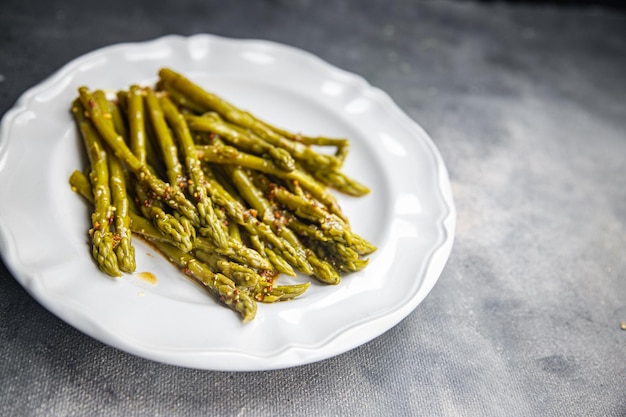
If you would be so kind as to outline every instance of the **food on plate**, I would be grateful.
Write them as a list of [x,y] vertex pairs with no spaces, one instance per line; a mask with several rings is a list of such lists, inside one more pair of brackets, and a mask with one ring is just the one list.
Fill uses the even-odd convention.
[[93,206],[90,234],[92,255],[101,270],[114,278],[136,269],[132,238],[138,236],[149,242],[183,272],[203,285],[223,304],[238,312],[245,323],[255,318],[258,302],[267,303],[292,299],[304,293],[311,282],[286,285],[278,285],[279,274],[309,276],[324,284],[338,284],[342,274],[359,271],[367,266],[369,256],[377,248],[352,230],[331,189],[356,197],[370,193],[366,186],[349,177],[341,170],[350,146],[348,139],[308,136],[287,131],[264,121],[209,92],[177,72],[164,68],[155,87],[133,85],[109,99],[103,91],[81,87],[71,109],[88,157],[89,165],[84,171],[76,170],[70,177],[70,185]]

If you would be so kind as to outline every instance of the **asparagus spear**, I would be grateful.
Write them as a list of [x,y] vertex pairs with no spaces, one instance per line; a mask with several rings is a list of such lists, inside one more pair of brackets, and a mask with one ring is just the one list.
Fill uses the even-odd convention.
[[273,302],[289,300],[297,297],[301,295],[310,287],[310,282],[284,286],[272,286],[261,292],[257,292],[255,296],[255,300],[265,303],[273,303]]
[[123,138],[112,129],[108,124],[92,95],[86,87],[80,87],[79,92],[81,102],[87,111],[88,117],[105,142],[135,175],[138,181],[144,183],[160,198],[173,209],[179,211],[195,225],[199,224],[199,217],[194,205],[188,201],[180,189],[175,186],[174,187],[155,176],[148,167],[143,163],[130,151]]
[[91,217],[92,225],[90,232],[92,243],[92,254],[100,269],[107,274],[114,277],[121,276],[117,257],[114,250],[117,242],[109,227],[109,223],[113,211],[110,202],[109,171],[106,151],[97,133],[84,115],[85,111],[78,101],[73,103],[72,112],[78,124],[80,132],[84,142],[90,162],[90,170],[89,177],[93,191],[94,209]]
[[168,181],[171,185],[184,189],[188,183],[183,173],[183,168],[178,155],[178,149],[170,132],[159,100],[152,89],[148,88],[145,91],[145,103],[154,131],[161,152],[161,156],[165,164]]
[[[125,171],[119,159],[115,155],[109,154],[107,156],[110,176],[109,180],[110,182],[111,198],[113,209],[113,223],[115,230],[114,238],[118,241],[115,250],[120,270],[124,272],[132,272],[136,269],[134,248],[132,245],[132,234],[130,228],[130,218],[128,214],[129,208],[129,200],[127,192]],[[123,137],[127,136],[126,126],[121,114],[118,106],[114,103],[108,101],[105,94],[101,89],[94,93],[94,96],[101,108],[107,109],[106,115],[110,115],[109,124]]]
[[[157,229],[167,237],[175,246],[184,251],[190,251],[193,246],[192,242],[195,237],[195,230],[187,218],[170,214],[165,211],[161,205],[157,196],[142,183],[136,182],[135,187],[137,204],[142,214],[153,222]],[[146,139],[146,126],[151,126],[145,123],[144,91],[134,84],[125,96],[129,123],[128,139],[132,152],[144,165],[148,158],[147,147],[149,143]],[[122,123],[115,123],[117,119],[114,115],[113,120],[116,126]],[[147,166],[152,170],[153,166]],[[118,133],[122,133],[118,128]]]
[[207,192],[206,183],[200,160],[198,158],[194,143],[184,118],[170,100],[166,96],[162,96],[159,101],[165,117],[173,129],[180,146],[189,178],[189,191],[196,201],[196,205],[200,218],[201,231],[213,240],[217,246],[224,247],[228,245],[228,237],[222,223],[215,212],[212,201]]
[[127,116],[129,124],[129,132],[130,148],[132,152],[139,160],[142,164],[146,164],[146,139],[145,118],[143,92],[140,87],[136,85],[132,85],[127,95]]
[[[112,213],[117,212],[122,216],[113,218],[115,231],[127,231],[113,238],[112,246],[121,254],[126,247],[121,236],[130,235],[128,228],[148,239],[185,272],[201,282],[224,303],[241,314],[244,321],[252,320],[256,311],[255,301],[270,302],[293,298],[305,292],[310,283],[282,286],[273,285],[277,271],[294,275],[292,265],[305,275],[314,275],[323,282],[338,283],[340,272],[349,272],[361,270],[369,261],[360,257],[375,251],[375,247],[352,231],[334,196],[327,191],[327,186],[355,196],[363,195],[370,190],[339,171],[350,146],[348,140],[324,137],[312,137],[290,132],[263,121],[204,90],[181,75],[167,69],[162,69],[157,87],[169,93],[157,93],[134,86],[118,95],[124,104],[125,120],[117,105],[104,101],[102,91],[92,93],[84,87],[80,87],[78,102],[82,115],[81,134],[89,129],[101,142],[87,151],[97,164],[97,171],[92,164],[91,181],[77,170],[70,179],[71,186],[94,202],[92,225],[99,224],[94,219],[112,221]],[[140,214],[129,207],[123,165],[135,175]],[[213,146],[196,146],[191,136],[204,137],[208,131],[217,137]],[[335,155],[317,153],[310,145],[337,147]],[[102,196],[100,178],[108,177],[110,195]],[[259,187],[263,174],[271,175],[278,186],[270,186],[267,181]],[[154,159],[155,152],[147,147],[153,142],[159,145],[162,156]],[[131,266],[123,264],[124,255],[120,255],[116,267],[131,271]],[[183,245],[177,236],[185,234],[190,238]],[[223,138],[236,147],[224,146],[218,138]],[[106,155],[104,149],[108,146],[115,156]],[[104,232],[92,227],[92,234]],[[166,167],[157,174],[154,168]],[[219,164],[212,168],[206,162]],[[107,202],[109,210],[101,210]],[[207,236],[195,236],[196,231]],[[184,196],[188,190],[191,200]]]
[[260,275],[254,270],[222,258],[214,254],[209,254],[202,252],[196,252],[198,259],[205,263],[213,270],[217,270],[235,282],[240,290],[247,292],[254,297],[255,300],[266,303],[271,303],[295,298],[303,294],[310,286],[309,282],[299,284],[278,286],[273,285],[273,278]]
[[295,180],[312,195],[328,207],[331,212],[336,214],[345,221],[347,220],[334,196],[328,192],[325,186],[321,184],[308,174],[300,169],[296,169],[290,172],[283,171],[270,161],[264,159],[253,155],[242,152],[231,146],[223,145],[225,146],[197,146],[198,155],[200,159],[209,162],[221,164],[230,164],[248,168],[288,180]]
[[191,255],[180,250],[173,246],[163,242],[158,241],[154,241],[153,244],[186,274],[194,278],[204,285],[208,290],[216,296],[219,301],[228,307],[238,312],[241,316],[244,323],[253,320],[256,314],[257,307],[254,299],[244,292],[240,291],[232,280],[220,273],[214,273],[204,264],[196,259]]
[[135,186],[139,209],[144,217],[151,220],[160,232],[175,246],[181,250],[187,252],[192,250],[194,241],[196,237],[195,229],[191,224],[189,220],[183,217],[177,217],[165,211],[161,206],[159,202],[145,186],[144,184],[139,183]]
[[[241,264],[248,265],[253,268],[260,271],[267,271],[271,272],[273,268],[269,262],[254,250],[245,246],[241,242],[237,242],[231,239],[229,246],[225,247],[217,247],[208,239],[202,237],[198,237],[193,240],[191,250],[196,249],[209,253],[213,252],[224,256]],[[140,235],[147,239],[163,241],[178,246],[175,241],[161,230],[157,229],[154,224],[131,209],[129,213],[131,220],[131,228],[132,232]],[[71,175],[69,181],[72,188],[90,203],[93,203],[93,197],[89,181],[81,171],[74,171]]]
[[[246,259],[242,261],[254,267],[258,267],[263,273],[264,278],[253,270],[230,262],[225,259],[220,259],[221,264],[217,268],[227,275],[231,274],[231,279],[239,280],[239,285],[254,286],[252,293],[255,300],[268,303],[292,299],[304,293],[309,288],[310,283],[281,286],[272,286],[272,278],[267,278],[266,268],[271,266],[263,263],[257,264]],[[160,232],[146,219],[131,211],[133,232],[140,234],[151,241],[158,248],[164,252],[169,252],[171,260],[176,260],[171,255],[182,255],[182,251],[176,252]],[[79,171],[73,171],[69,181],[73,189],[89,202],[93,203],[93,197],[88,179]],[[249,309],[250,297],[244,294],[245,301],[248,305],[244,304],[243,313],[244,321],[252,319]],[[189,256],[176,263],[184,268],[185,260],[189,263]],[[211,256],[201,250],[195,253],[201,256]],[[236,289],[240,291],[238,295],[241,300],[242,293],[236,284]],[[241,273],[254,274],[254,278],[247,276]],[[235,256],[235,252],[231,254],[223,254],[227,257]],[[203,272],[208,276],[208,272],[205,268]],[[270,276],[274,275],[270,271]]]
[[157,89],[161,91],[166,91],[171,100],[175,103],[180,107],[186,109],[190,113],[201,114],[206,111],[204,107],[193,102],[188,99],[185,95],[180,93],[174,89],[165,89],[165,84],[161,79],[157,83]]
[[242,169],[230,165],[227,170],[229,173],[233,182],[242,195],[253,208],[257,210],[262,221],[270,226],[276,234],[284,239],[293,247],[302,254],[311,266],[312,274],[322,282],[329,284],[338,284],[340,280],[338,272],[329,264],[318,258],[313,252],[306,249],[291,230],[285,227],[281,219],[276,217],[275,213],[272,209],[272,204],[264,197],[262,193]]
[[281,169],[287,171],[292,171],[295,167],[295,162],[290,153],[284,149],[276,147],[268,143],[249,131],[224,121],[215,111],[199,116],[188,115],[186,119],[191,130],[216,134],[236,147],[240,148],[257,155],[262,155],[267,154],[270,159]]
[[331,138],[323,136],[308,136],[298,133],[294,133],[263,121],[263,122],[267,128],[288,139],[307,145],[314,145],[324,147],[332,146],[336,147],[335,157],[338,164],[333,167],[336,169],[340,168],[349,153],[350,141],[345,138]]
[[268,127],[265,123],[259,120],[249,113],[241,110],[212,93],[206,91],[182,75],[164,67],[159,72],[159,76],[166,91],[175,90],[188,98],[188,100],[204,108],[208,111],[214,110],[227,120],[242,127],[249,129],[261,138],[271,144],[285,149],[291,153],[293,157],[299,160],[307,160],[316,166],[337,167],[342,164],[334,156],[317,153],[307,146],[295,141],[287,139]]
[[[272,265],[279,272],[291,276],[297,276],[294,270],[287,260],[280,256],[273,250],[265,246],[262,251],[267,257]],[[251,236],[251,238],[253,241],[256,236]]]
[[[320,223],[325,221],[330,215],[330,214],[321,203],[318,203],[314,200],[308,199],[304,196],[293,194],[283,187],[275,186],[268,186],[270,197],[280,203],[297,216],[308,220]],[[267,183],[267,179],[264,181],[260,181]]]
[[132,244],[132,234],[130,229],[129,202],[126,185],[125,173],[123,167],[118,158],[114,155],[108,155],[110,178],[110,186],[113,205],[115,209],[114,223],[116,235],[119,239],[119,242],[115,249],[121,271],[128,272],[132,272],[136,269],[135,256],[135,250]]
[[[238,201],[225,191],[221,184],[214,179],[212,175],[207,175],[207,188],[216,203],[225,208],[229,218],[241,226],[251,235],[257,235],[271,246],[274,253],[283,258],[289,263],[306,275],[312,274],[312,269],[303,253],[295,248],[288,242],[275,234],[267,224],[261,222],[248,210]],[[211,173],[210,167],[205,167],[205,172]]]
[[227,259],[219,254],[200,251],[195,252],[196,257],[210,267],[212,271],[220,272],[235,282],[238,287],[255,287],[262,278],[260,276],[255,270]]

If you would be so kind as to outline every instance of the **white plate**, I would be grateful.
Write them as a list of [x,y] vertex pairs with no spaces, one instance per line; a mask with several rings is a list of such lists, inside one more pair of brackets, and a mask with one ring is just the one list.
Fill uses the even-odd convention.
[[[51,312],[83,332],[114,347],[153,360],[188,367],[216,370],[263,370],[290,367],[328,358],[363,344],[394,326],[420,303],[436,283],[452,248],[456,216],[446,168],[435,146],[423,129],[404,114],[387,95],[359,77],[334,67],[307,52],[267,41],[229,39],[208,35],[188,37],[168,36],[150,42],[110,46],[75,59],[42,83],[27,91],[3,119],[0,133],[0,190],[5,202],[0,207],[0,248],[6,264],[25,289]],[[152,271],[159,283],[152,285],[131,274],[115,281],[100,273],[90,257],[87,235],[89,216],[87,205],[67,186],[70,172],[85,165],[82,147],[68,110],[79,86],[117,90],[134,83],[154,83],[159,67],[169,66],[237,105],[277,125],[306,133],[350,138],[353,144],[345,166],[346,173],[372,187],[372,194],[360,199],[340,197],[340,203],[351,220],[353,229],[379,247],[366,270],[344,277],[339,286],[314,285],[297,301],[260,306],[255,321],[243,325],[237,315],[219,304],[136,238],[137,272]]]

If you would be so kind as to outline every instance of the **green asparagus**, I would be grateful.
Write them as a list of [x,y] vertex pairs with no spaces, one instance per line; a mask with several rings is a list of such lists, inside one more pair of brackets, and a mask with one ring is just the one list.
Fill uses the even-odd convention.
[[206,91],[182,75],[164,67],[159,72],[159,76],[163,83],[164,88],[168,91],[174,90],[178,93],[186,96],[188,100],[202,107],[207,111],[215,111],[230,122],[245,128],[249,129],[259,137],[271,144],[288,150],[294,158],[301,160],[308,160],[318,166],[331,167],[341,166],[341,162],[334,156],[317,153],[307,146],[298,142],[287,139],[271,129],[264,123],[249,113],[241,110],[216,95]]
[[152,89],[147,88],[145,91],[145,99],[146,109],[149,115],[160,150],[160,154],[165,164],[168,181],[170,185],[183,189],[187,186],[187,180],[183,173],[183,168],[178,155],[178,150],[166,121],[161,104],[159,100]]
[[200,116],[187,115],[186,119],[190,129],[200,132],[208,132],[219,136],[233,145],[259,156],[265,155],[281,169],[288,172],[295,168],[295,162],[290,153],[284,149],[276,147],[263,140],[251,132],[224,121],[217,113],[211,112]]
[[341,217],[342,219],[347,220],[340,207],[336,199],[324,186],[303,170],[297,169],[290,172],[286,172],[277,167],[273,162],[253,155],[242,152],[231,146],[203,146],[199,145],[197,148],[199,158],[207,162],[222,164],[228,164],[240,166],[275,176],[281,178],[298,181],[299,184],[317,199],[330,208],[330,211]]
[[90,168],[89,177],[93,191],[94,209],[91,217],[92,225],[90,232],[92,240],[92,254],[100,269],[107,274],[114,277],[121,276],[115,249],[117,241],[109,226],[113,211],[110,201],[109,170],[106,151],[98,135],[84,115],[85,111],[80,102],[75,102],[72,107],[72,112],[78,124],[90,161]]
[[80,99],[83,105],[87,109],[88,117],[96,129],[107,144],[112,150],[126,165],[135,175],[139,182],[143,182],[159,197],[174,210],[180,211],[182,215],[186,217],[196,226],[199,222],[199,217],[194,205],[187,199],[180,189],[167,183],[154,175],[149,168],[136,157],[129,149],[121,135],[117,134],[109,125],[107,120],[103,115],[92,95],[87,88],[81,87],[79,90]]
[[220,273],[214,273],[204,264],[188,253],[182,251],[173,246],[156,240],[153,244],[184,272],[199,281],[225,305],[238,312],[241,316],[244,323],[253,320],[256,314],[257,308],[254,299],[244,292],[240,291],[232,280]]
[[133,153],[139,160],[142,164],[146,164],[146,133],[145,122],[144,97],[142,89],[136,85],[132,85],[126,96],[127,106],[127,115],[129,126],[129,134],[130,148]]
[[[369,263],[365,257],[376,250],[375,246],[354,232],[330,188],[352,196],[362,196],[370,190],[341,171],[350,143],[347,139],[293,133],[262,120],[198,86],[182,75],[164,67],[154,89],[135,85],[117,93],[118,101],[107,100],[103,91],[80,87],[72,111],[89,157],[87,172],[74,171],[69,180],[72,188],[92,204],[92,253],[100,269],[113,277],[136,269],[131,235],[138,235],[155,247],[186,274],[203,284],[221,303],[238,312],[245,323],[256,315],[256,302],[269,303],[300,297],[310,286],[310,282],[282,286],[277,282],[281,274],[295,276],[297,272],[328,284],[338,284],[342,274],[361,270]],[[335,153],[317,151],[317,147],[335,147]]]
[[224,247],[228,245],[228,241],[227,234],[222,222],[219,220],[214,208],[213,203],[207,192],[206,183],[200,160],[198,158],[194,143],[184,117],[166,96],[162,96],[159,101],[165,117],[174,131],[184,158],[188,176],[189,192],[196,201],[196,205],[200,218],[201,231],[214,241],[217,246]]
[[[110,154],[107,157],[109,166],[111,198],[113,209],[113,223],[115,230],[114,236],[117,241],[115,252],[118,259],[118,264],[121,271],[126,272],[132,272],[136,269],[134,248],[132,244],[132,234],[130,229],[129,204],[129,200],[127,192],[126,175],[124,168],[116,155]],[[94,97],[102,108],[108,109],[106,114],[110,116],[110,125],[123,137],[127,136],[126,125],[119,108],[115,103],[109,102],[104,92],[99,90],[94,93]]]

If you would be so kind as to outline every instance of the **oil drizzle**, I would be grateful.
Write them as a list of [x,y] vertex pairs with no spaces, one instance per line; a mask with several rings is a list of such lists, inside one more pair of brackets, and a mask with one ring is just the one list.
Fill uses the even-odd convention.
[[140,272],[135,274],[135,276],[143,281],[152,285],[157,285],[158,281],[156,277],[153,273],[149,272]]

